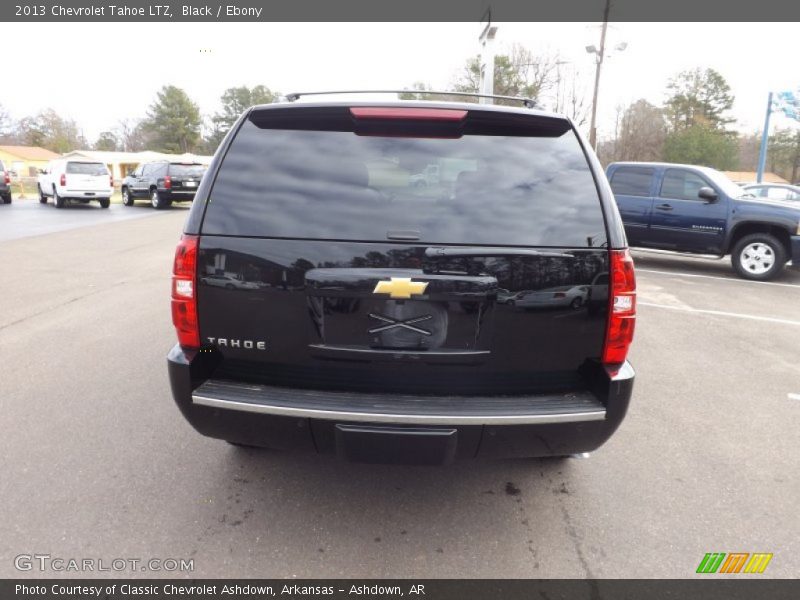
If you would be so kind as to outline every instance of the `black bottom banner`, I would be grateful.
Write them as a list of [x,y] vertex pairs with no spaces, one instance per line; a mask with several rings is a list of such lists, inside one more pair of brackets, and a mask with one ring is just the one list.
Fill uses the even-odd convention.
[[346,599],[383,600],[393,598],[436,600],[489,599],[516,600],[570,600],[574,599],[607,600],[640,600],[677,599],[683,600],[800,599],[800,580],[717,579],[665,580],[462,580],[445,579],[423,580],[317,580],[227,580],[221,579],[199,580],[124,580],[100,579],[0,580],[0,600],[40,599],[47,600],[155,600],[174,599],[231,600],[264,600],[278,598],[283,600]]

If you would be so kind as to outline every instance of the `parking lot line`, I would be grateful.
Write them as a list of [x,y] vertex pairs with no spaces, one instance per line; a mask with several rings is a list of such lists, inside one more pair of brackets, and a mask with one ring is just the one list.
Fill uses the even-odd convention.
[[765,285],[795,288],[800,288],[800,284],[794,284],[760,281],[755,281],[737,278],[732,278],[717,276],[676,272],[655,270],[640,268],[636,268],[637,273],[641,272],[665,275],[672,276],[683,277],[704,278],[720,280],[736,283],[745,283]]
[[800,321],[798,321],[755,315],[703,309],[697,309],[689,307],[664,305],[660,304],[644,302],[639,301],[636,306],[643,306],[667,309],[702,314],[706,314],[767,322],[780,324],[800,326]]

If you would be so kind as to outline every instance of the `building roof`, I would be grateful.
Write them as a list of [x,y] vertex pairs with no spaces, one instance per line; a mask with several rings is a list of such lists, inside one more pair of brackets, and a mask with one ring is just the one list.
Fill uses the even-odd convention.
[[[724,171],[724,174],[728,176],[732,181],[739,183],[756,183],[757,173],[753,171]],[[777,175],[770,172],[764,172],[762,178],[762,182],[767,183],[789,183],[788,181]]]
[[60,157],[60,155],[44,148],[33,146],[0,145],[0,151],[1,151],[23,160],[42,161],[49,161]]
[[80,157],[87,158],[91,160],[105,163],[138,164],[144,162],[159,160],[181,161],[188,162],[195,162],[207,165],[211,162],[212,156],[197,155],[188,153],[179,155],[162,153],[150,151],[134,152],[125,152],[82,150],[76,150],[63,155],[64,158]]

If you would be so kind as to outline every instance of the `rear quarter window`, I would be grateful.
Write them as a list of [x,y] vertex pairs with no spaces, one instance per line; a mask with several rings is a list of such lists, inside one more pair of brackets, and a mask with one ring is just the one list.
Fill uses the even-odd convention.
[[385,241],[395,232],[413,233],[420,242],[431,243],[588,247],[606,244],[605,224],[596,185],[577,137],[571,129],[540,135],[464,135],[456,139],[415,136],[413,131],[406,136],[357,135],[353,131],[281,128],[272,121],[270,127],[258,126],[252,119],[245,121],[231,144],[214,182],[202,228],[203,234],[344,240]]
[[640,167],[619,167],[613,172],[610,184],[615,195],[641,196],[644,197],[650,196],[652,183],[654,172],[654,168]]

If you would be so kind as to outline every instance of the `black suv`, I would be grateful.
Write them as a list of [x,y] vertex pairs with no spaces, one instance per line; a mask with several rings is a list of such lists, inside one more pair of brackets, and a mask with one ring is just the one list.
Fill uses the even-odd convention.
[[[173,267],[172,315],[179,342],[167,356],[173,396],[184,416],[202,434],[241,445],[335,453],[350,461],[443,465],[454,458],[562,456],[592,451],[608,440],[626,414],[635,375],[626,358],[635,323],[635,276],[619,214],[600,163],[568,119],[532,109],[461,103],[391,101],[279,103],[251,108],[241,117],[215,155],[186,222]],[[501,300],[512,294],[540,294],[537,304],[521,307]],[[563,301],[561,290],[579,287],[586,298],[577,307]],[[424,186],[414,184],[419,176],[434,169],[439,177]],[[213,278],[230,278],[239,284],[221,287]]]
[[125,177],[121,185],[121,192],[124,206],[133,206],[136,198],[146,198],[150,200],[152,206],[157,209],[167,208],[174,202],[192,201],[193,200],[206,169],[204,165],[197,163],[155,161],[142,164],[132,173]]
[[12,196],[10,187],[11,181],[10,173],[6,169],[4,163],[0,160],[0,198],[4,204],[10,204],[12,201]]

